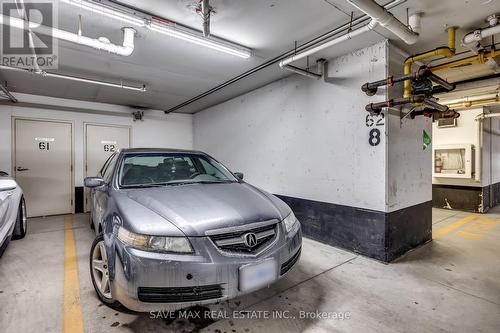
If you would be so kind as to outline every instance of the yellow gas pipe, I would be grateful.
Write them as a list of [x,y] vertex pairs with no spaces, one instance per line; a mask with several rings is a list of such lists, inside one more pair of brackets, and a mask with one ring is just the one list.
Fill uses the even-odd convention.
[[[417,61],[441,55],[447,58],[451,58],[455,55],[456,35],[456,27],[450,27],[447,29],[448,35],[448,47],[441,47],[431,51],[409,57],[405,60],[404,65],[404,74],[406,75],[411,74],[412,68],[412,64]],[[411,96],[411,83],[409,79],[404,82],[404,97],[406,98]]]
[[473,56],[443,64],[431,67],[431,71],[436,71],[447,68],[451,68],[458,67],[463,65],[467,65],[478,62],[476,63],[484,64],[488,59],[493,57],[500,56],[500,50],[490,50],[492,51],[482,52]]

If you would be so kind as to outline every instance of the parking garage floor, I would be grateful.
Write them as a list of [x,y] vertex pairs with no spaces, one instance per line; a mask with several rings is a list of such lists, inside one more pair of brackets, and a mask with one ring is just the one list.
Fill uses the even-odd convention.
[[[114,310],[101,304],[93,292],[88,266],[88,253],[93,237],[86,214],[30,219],[28,234],[25,239],[11,242],[0,261],[0,332],[61,332],[65,328],[74,332],[82,329],[86,332],[159,332],[332,332],[340,331],[359,332],[498,332],[500,323],[500,208],[483,215],[437,209],[433,211],[434,241],[388,265],[348,252],[305,239],[302,257],[297,267],[283,280],[269,288],[238,299],[211,306],[210,317],[196,319],[198,307],[184,318],[172,318],[165,314],[140,314]],[[72,271],[72,261],[78,268]],[[76,261],[71,254],[76,250]],[[281,316],[287,319],[272,318]]]

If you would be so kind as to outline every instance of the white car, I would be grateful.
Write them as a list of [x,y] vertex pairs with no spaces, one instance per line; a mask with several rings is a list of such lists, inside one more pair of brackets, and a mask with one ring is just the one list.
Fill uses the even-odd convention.
[[13,178],[9,177],[7,173],[0,171],[0,257],[11,239],[21,239],[26,235],[27,225],[26,205],[21,187],[16,182]]

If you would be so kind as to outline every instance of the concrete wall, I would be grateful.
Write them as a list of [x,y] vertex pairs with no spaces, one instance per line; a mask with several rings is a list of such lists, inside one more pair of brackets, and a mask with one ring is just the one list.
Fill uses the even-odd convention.
[[[387,211],[390,212],[432,200],[432,171],[429,167],[432,157],[432,146],[423,149],[423,130],[431,137],[432,131],[432,120],[421,116],[414,119],[406,118],[402,120],[399,109],[391,109],[386,113],[388,144],[387,151],[388,155],[387,166]],[[402,64],[408,55],[405,54],[393,45],[389,45],[388,52],[388,75],[398,76],[403,74],[403,68]],[[403,84],[399,83],[387,90],[389,99],[403,96]]]
[[[83,164],[84,156],[84,122],[104,124],[131,126],[131,147],[163,147],[193,149],[193,140],[192,115],[174,114],[165,115],[162,111],[146,111],[143,121],[134,122],[131,115],[132,109],[126,107],[108,104],[96,103],[20,94],[15,94],[22,103],[34,102],[58,106],[51,109],[32,107],[21,107],[0,105],[0,169],[12,173],[12,118],[19,117],[40,119],[65,120],[73,123],[74,149],[75,186],[83,186],[84,168]],[[92,113],[72,111],[77,109],[86,109]]]
[[367,103],[381,101],[399,92],[382,88],[372,97],[366,96],[360,89],[363,83],[381,79],[401,71],[401,57],[389,43],[382,42],[331,60],[328,66],[326,79],[317,81],[298,75],[293,75],[198,113],[194,117],[194,146],[215,156],[235,171],[243,171],[247,181],[281,197],[293,210],[301,222],[304,235],[325,243],[340,247],[384,261],[391,261],[409,250],[430,240],[432,231],[430,148],[422,150],[422,130],[431,131],[431,120],[421,118],[400,122],[399,110],[384,111],[380,116],[371,115],[364,110]]
[[385,125],[377,126],[381,133],[379,145],[373,146],[369,144],[369,134],[379,120],[367,118],[368,114],[363,108],[371,101],[379,101],[385,98],[384,90],[374,97],[367,97],[359,88],[367,81],[380,79],[386,75],[386,43],[382,42],[329,61],[327,82],[314,80],[298,75],[293,75],[198,113],[194,117],[194,147],[209,153],[227,165],[231,170],[244,172],[247,181],[270,192],[293,197],[381,211],[386,209],[386,179],[385,175],[386,149]]
[[[498,183],[500,182],[500,116],[483,120],[483,125],[484,129],[483,134],[483,154],[482,158],[483,164],[483,176],[482,185],[485,186]],[[488,112],[487,107],[484,111]]]
[[490,183],[493,184],[500,182],[500,116],[495,118],[491,118],[491,144],[492,142],[491,149],[491,159],[490,157],[492,170],[492,175]]

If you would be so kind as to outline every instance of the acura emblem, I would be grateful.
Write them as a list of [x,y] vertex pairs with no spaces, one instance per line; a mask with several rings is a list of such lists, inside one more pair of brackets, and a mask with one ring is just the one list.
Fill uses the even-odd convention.
[[244,240],[246,246],[252,248],[250,247],[254,247],[257,243],[257,237],[255,233],[248,233],[243,236]]

